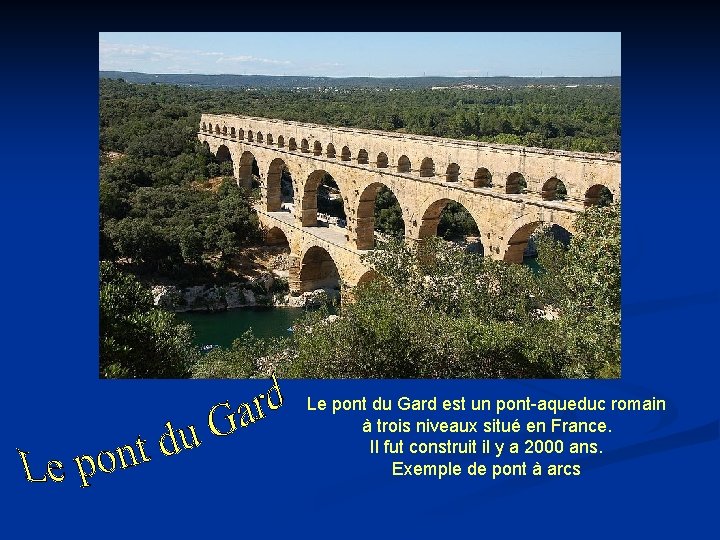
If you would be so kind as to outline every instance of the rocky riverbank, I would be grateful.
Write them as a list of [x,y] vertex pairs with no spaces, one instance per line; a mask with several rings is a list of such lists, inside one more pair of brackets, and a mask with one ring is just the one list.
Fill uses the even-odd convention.
[[286,281],[269,272],[253,279],[234,282],[223,285],[201,285],[182,288],[172,285],[156,285],[151,287],[155,305],[176,312],[201,311],[221,311],[243,307],[264,306],[306,308],[304,307],[315,307],[334,301],[339,295],[339,291],[319,289],[294,296],[289,294]]

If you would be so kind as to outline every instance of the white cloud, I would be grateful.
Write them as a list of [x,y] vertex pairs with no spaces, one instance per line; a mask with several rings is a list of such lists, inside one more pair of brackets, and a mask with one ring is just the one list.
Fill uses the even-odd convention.
[[267,64],[284,65],[288,65],[291,63],[288,61],[277,60],[271,59],[254,57],[249,55],[231,56],[227,56],[223,55],[216,60],[217,63],[256,63]]
[[100,70],[136,71],[177,72],[198,72],[205,73],[220,72],[212,66],[223,65],[225,70],[234,65],[240,67],[244,70],[251,69],[256,66],[291,65],[290,61],[257,57],[250,55],[231,55],[221,52],[190,49],[181,49],[158,45],[136,44],[119,44],[100,40],[99,45]]

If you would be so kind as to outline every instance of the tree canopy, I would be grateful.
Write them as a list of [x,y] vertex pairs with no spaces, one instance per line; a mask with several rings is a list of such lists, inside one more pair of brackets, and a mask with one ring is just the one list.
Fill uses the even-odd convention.
[[189,325],[179,324],[172,313],[154,307],[150,291],[142,285],[132,276],[119,270],[110,262],[101,262],[100,270],[100,376],[104,378],[183,378],[189,376],[191,367],[197,362],[197,350],[192,343],[192,330]]
[[[116,80],[101,79],[101,148],[145,157],[153,154],[153,148],[162,148],[160,156],[172,156],[188,150],[188,134],[196,132],[201,113],[239,114],[340,126],[402,132],[463,139],[581,151],[604,152],[620,150],[620,90],[619,86],[531,87],[492,89],[449,88],[441,90],[421,89],[344,89],[339,91],[282,89],[209,89],[183,86],[130,84]],[[151,126],[155,129],[140,140],[134,137]],[[173,124],[173,132],[163,129]]]

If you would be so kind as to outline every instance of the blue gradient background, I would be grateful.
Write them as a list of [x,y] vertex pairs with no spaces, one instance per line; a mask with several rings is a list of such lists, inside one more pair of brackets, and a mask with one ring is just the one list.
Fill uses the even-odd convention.
[[[61,40],[20,40],[6,33],[2,38],[11,79],[3,82],[4,155],[1,223],[4,241],[1,283],[6,311],[2,327],[3,387],[2,484],[5,496],[3,528],[14,537],[46,537],[62,531],[79,538],[166,535],[171,538],[274,535],[306,537],[446,537],[452,534],[555,537],[704,537],[717,535],[718,439],[718,352],[717,211],[714,199],[714,149],[718,116],[714,74],[695,77],[714,60],[705,32],[668,40],[669,29],[648,22],[646,35],[629,30],[623,33],[623,377],[616,381],[280,381],[286,404],[265,420],[228,438],[211,437],[206,426],[207,409],[225,399],[236,405],[269,388],[269,381],[101,381],[97,379],[97,228],[97,32],[64,33]],[[669,412],[636,416],[606,415],[614,433],[598,438],[605,453],[582,459],[583,476],[555,479],[417,478],[389,476],[389,458],[371,456],[360,423],[374,412],[333,416],[305,411],[307,395],[318,399],[372,397],[508,398],[657,397],[668,400]],[[72,458],[131,443],[141,434],[153,461],[109,476],[97,473],[90,488],[80,489]],[[162,457],[154,446],[167,420],[179,427],[194,423],[204,444],[174,457]],[[38,468],[51,458],[66,464],[65,483],[26,483],[16,447],[30,452],[30,461]],[[471,415],[437,413],[434,418],[470,419]],[[54,321],[45,316],[39,333],[39,310],[55,312]],[[395,411],[382,416],[390,421],[411,416]],[[514,413],[504,419],[526,418]]]

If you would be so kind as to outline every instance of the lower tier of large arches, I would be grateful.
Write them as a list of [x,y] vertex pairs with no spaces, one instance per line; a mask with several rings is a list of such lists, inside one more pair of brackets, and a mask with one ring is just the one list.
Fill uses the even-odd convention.
[[[347,297],[355,287],[376,277],[375,272],[362,262],[362,255],[368,252],[354,249],[341,229],[310,227],[296,227],[292,215],[282,212],[267,212],[257,210],[264,231],[267,245],[286,246],[289,253],[289,281],[291,294],[296,295],[319,289],[332,289],[340,291],[341,298]],[[483,249],[478,252],[495,259],[502,260],[512,263],[522,263],[529,240],[534,232],[543,226],[552,226],[563,231],[569,237],[574,231],[572,217],[562,214],[545,216],[541,214],[533,213],[512,220],[500,237],[506,239],[503,249]]]

